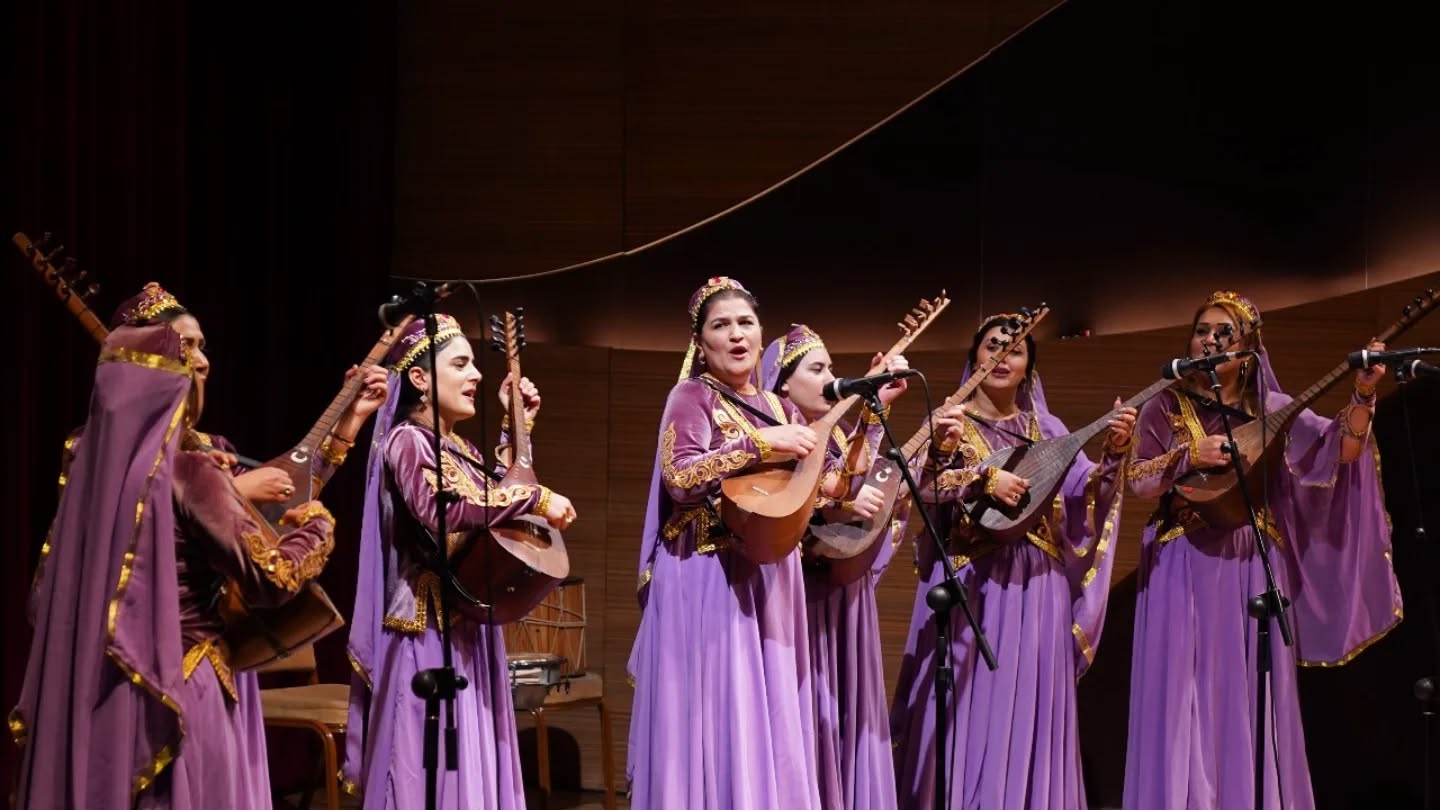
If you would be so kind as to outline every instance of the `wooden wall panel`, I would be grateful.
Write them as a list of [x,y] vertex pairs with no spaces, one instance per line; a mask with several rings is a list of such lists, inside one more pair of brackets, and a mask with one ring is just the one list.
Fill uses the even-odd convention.
[[782,4],[627,0],[605,3],[468,3],[451,1],[401,4],[397,93],[395,264],[397,275],[490,278],[540,271],[588,260],[671,233],[720,212],[783,179],[897,110],[1050,8],[1056,0],[912,0],[883,6],[858,0],[796,0]]
[[425,277],[489,277],[570,264],[620,249],[624,152],[621,4],[564,0],[539,4],[522,3],[424,2],[399,5],[394,272]]

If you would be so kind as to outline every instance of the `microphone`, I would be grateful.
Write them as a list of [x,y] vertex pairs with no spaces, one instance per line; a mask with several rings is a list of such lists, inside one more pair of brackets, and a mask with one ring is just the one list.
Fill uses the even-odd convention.
[[416,286],[408,296],[393,295],[390,300],[380,305],[376,313],[383,326],[390,328],[397,326],[406,315],[420,316],[428,312],[434,303],[449,296],[460,286],[460,282],[447,282],[434,287],[429,287],[423,282],[417,282]]
[[823,397],[828,401],[834,402],[852,396],[861,396],[872,393],[897,380],[918,375],[919,371],[912,369],[904,369],[899,371],[885,372],[861,378],[837,378],[822,388]]
[[1411,378],[1417,378],[1423,376],[1440,377],[1440,366],[1427,363],[1417,358],[1406,363],[1402,367],[1406,375]]
[[1440,354],[1440,348],[1431,348],[1422,347],[1376,351],[1365,349],[1349,353],[1347,357],[1347,364],[1351,369],[1367,368],[1376,364],[1386,364],[1409,358],[1427,354]]
[[1199,358],[1180,358],[1167,361],[1162,368],[1161,375],[1166,379],[1178,379],[1191,371],[1210,371],[1225,363],[1243,356],[1257,354],[1250,350],[1218,353]]

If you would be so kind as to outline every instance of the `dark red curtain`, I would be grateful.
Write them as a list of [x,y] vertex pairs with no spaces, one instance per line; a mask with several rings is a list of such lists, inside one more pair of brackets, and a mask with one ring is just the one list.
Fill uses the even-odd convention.
[[[218,5],[161,0],[138,5],[107,0],[16,0],[0,8],[7,44],[0,52],[0,82],[9,116],[0,133],[4,189],[0,194],[0,227],[5,235],[52,231],[103,285],[94,305],[102,320],[146,281],[160,281],[198,315],[207,334],[214,371],[202,428],[229,436],[247,456],[276,456],[301,437],[338,389],[344,369],[361,358],[380,332],[373,312],[388,287],[395,62],[393,2]],[[84,420],[96,348],[13,247],[0,248],[0,287],[12,316],[0,320],[13,368],[1,502],[7,530],[0,570],[1,705],[7,712],[16,700],[30,639],[24,609],[33,560],[54,510],[60,446],[67,431]],[[325,498],[341,520],[341,547],[323,581],[347,615],[351,599],[362,465],[354,462],[337,476]],[[321,650],[325,676],[344,679],[343,637]],[[0,783],[10,788],[15,748],[0,745]]]

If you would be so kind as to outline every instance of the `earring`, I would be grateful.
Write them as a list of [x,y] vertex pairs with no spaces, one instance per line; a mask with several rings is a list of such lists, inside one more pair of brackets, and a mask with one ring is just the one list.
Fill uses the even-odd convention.
[[428,402],[428,393],[421,393],[419,400],[422,405]]

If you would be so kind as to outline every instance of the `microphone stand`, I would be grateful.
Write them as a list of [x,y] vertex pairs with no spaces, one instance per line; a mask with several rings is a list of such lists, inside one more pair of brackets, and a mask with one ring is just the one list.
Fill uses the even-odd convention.
[[953,664],[950,658],[949,632],[950,612],[958,602],[973,632],[980,652],[991,672],[997,669],[997,661],[972,610],[964,587],[958,582],[956,570],[929,513],[922,505],[919,486],[914,478],[893,434],[876,389],[863,394],[864,401],[878,419],[889,444],[887,457],[897,465],[925,526],[926,531],[933,543],[944,571],[944,579],[927,593],[926,602],[933,612],[936,630],[935,669],[935,810],[946,808],[949,783],[946,772],[947,760],[948,717],[946,712],[947,693],[953,689]]
[[441,462],[442,438],[439,405],[436,337],[438,326],[434,304],[439,297],[434,289],[416,285],[416,305],[422,308],[429,348],[429,368],[431,383],[431,409],[436,488],[436,532],[430,539],[436,551],[431,557],[430,566],[442,582],[440,608],[436,618],[441,638],[442,667],[416,671],[411,684],[413,694],[426,700],[423,759],[426,776],[426,810],[437,810],[439,781],[438,757],[440,708],[442,701],[446,709],[445,745],[446,751],[445,771],[458,771],[457,737],[454,702],[457,693],[468,686],[467,679],[455,673],[451,645],[450,596],[451,591],[447,541],[447,513],[449,505],[459,500],[458,494],[446,488]]
[[[1420,487],[1416,454],[1417,447],[1413,437],[1413,428],[1408,406],[1408,383],[1416,378],[1417,360],[1401,363],[1396,366],[1394,375],[1397,384],[1402,420],[1404,424],[1406,446],[1410,448],[1409,459],[1413,500],[1416,508],[1416,520],[1413,534],[1416,550],[1425,549],[1426,558],[1433,561],[1433,551],[1426,543],[1427,536],[1424,518],[1424,503]],[[1421,705],[1422,730],[1424,743],[1422,772],[1423,784],[1423,810],[1433,810],[1432,777],[1432,738],[1435,714],[1435,677],[1427,676],[1418,680],[1413,687],[1413,693]],[[1435,620],[1434,596],[1432,592],[1429,599],[1431,608],[1431,621]]]
[[1221,383],[1215,368],[1210,366],[1207,371],[1216,402],[1222,406],[1219,410],[1227,442],[1225,449],[1245,504],[1266,579],[1267,591],[1247,600],[1247,614],[1258,622],[1256,664],[1255,808],[1264,809],[1264,759],[1267,695],[1267,688],[1272,667],[1270,643],[1270,620],[1277,620],[1283,644],[1293,646],[1293,637],[1286,610],[1290,603],[1280,590],[1275,578],[1267,540],[1261,529],[1255,508],[1250,496],[1228,413],[1224,407]]

